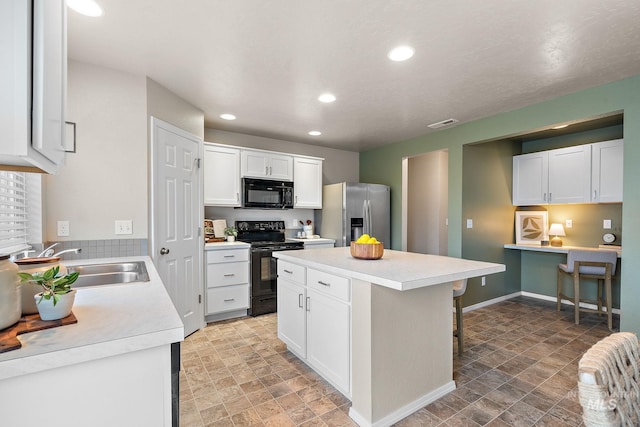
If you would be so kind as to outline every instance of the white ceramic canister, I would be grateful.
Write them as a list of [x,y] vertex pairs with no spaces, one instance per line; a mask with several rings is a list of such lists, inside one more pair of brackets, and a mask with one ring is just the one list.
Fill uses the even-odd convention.
[[19,269],[17,265],[9,260],[9,255],[0,255],[0,330],[8,327],[18,322],[21,316],[21,285],[18,273]]
[[[65,275],[67,271],[65,266],[59,264],[60,257],[44,257],[40,258],[22,258],[15,261],[21,272],[32,274],[38,272],[43,272],[57,265],[60,265],[60,274]],[[34,295],[42,291],[42,287],[36,284],[23,282],[21,291],[22,297],[22,301],[21,306],[23,315],[39,313],[34,299]]]

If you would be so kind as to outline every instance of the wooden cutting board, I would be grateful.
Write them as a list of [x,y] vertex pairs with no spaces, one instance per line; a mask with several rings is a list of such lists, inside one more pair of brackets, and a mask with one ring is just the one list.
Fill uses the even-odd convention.
[[22,316],[20,320],[14,325],[0,331],[0,353],[3,353],[21,348],[21,344],[17,337],[17,335],[71,324],[77,323],[77,319],[73,313],[62,319],[47,321],[41,320],[39,314],[34,314]]

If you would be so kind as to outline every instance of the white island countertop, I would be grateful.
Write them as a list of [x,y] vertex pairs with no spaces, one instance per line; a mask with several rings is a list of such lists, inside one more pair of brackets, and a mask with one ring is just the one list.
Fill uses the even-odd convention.
[[505,271],[505,266],[501,264],[432,255],[421,254],[385,249],[383,257],[378,260],[366,260],[356,259],[351,256],[349,247],[317,249],[312,251],[280,251],[272,253],[274,257],[292,262],[301,261],[307,266],[319,268],[326,272],[366,281],[397,290],[403,291],[428,286]]
[[64,265],[96,264],[101,263],[131,261],[144,261],[151,281],[77,288],[73,311],[78,321],[74,324],[18,335],[22,348],[0,354],[0,380],[55,368],[170,344],[184,340],[183,324],[150,258],[146,256],[79,260],[65,262]]

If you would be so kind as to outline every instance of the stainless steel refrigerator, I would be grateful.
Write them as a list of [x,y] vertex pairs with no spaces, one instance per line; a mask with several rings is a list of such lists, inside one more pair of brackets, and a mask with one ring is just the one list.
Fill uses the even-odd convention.
[[323,186],[323,207],[321,211],[316,211],[316,223],[322,236],[336,240],[336,246],[349,246],[351,241],[356,240],[364,233],[374,236],[383,243],[385,248],[390,248],[390,189],[387,185],[360,183],[340,183]]

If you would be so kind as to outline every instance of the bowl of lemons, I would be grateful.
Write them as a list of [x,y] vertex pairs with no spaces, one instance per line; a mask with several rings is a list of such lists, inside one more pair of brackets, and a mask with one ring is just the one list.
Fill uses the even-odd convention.
[[376,238],[367,234],[363,234],[356,241],[352,241],[350,245],[350,253],[352,257],[359,259],[374,260],[382,258],[384,251],[383,243],[378,241]]

